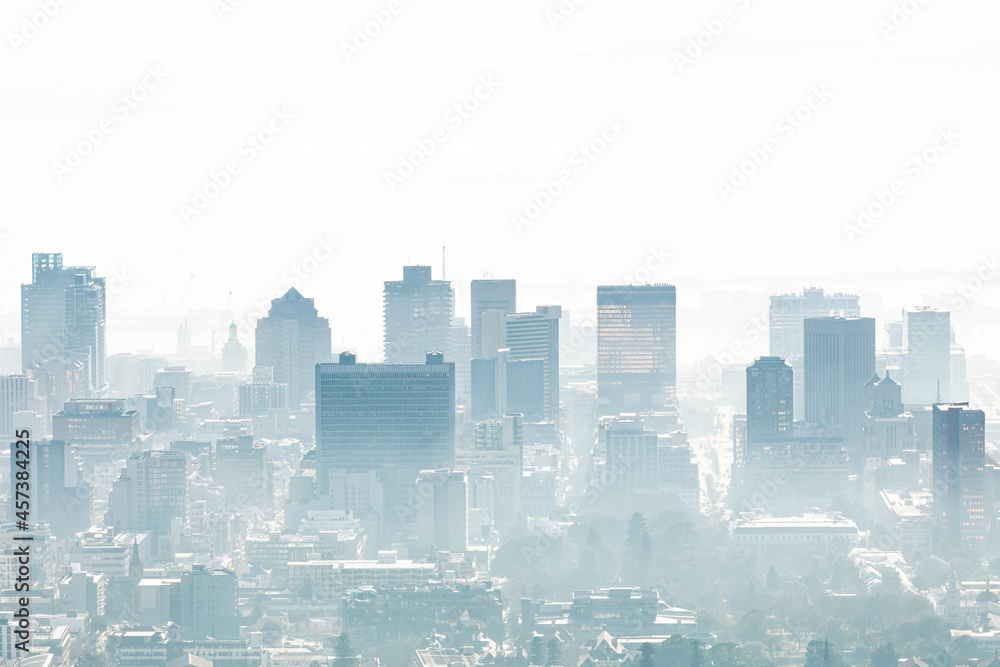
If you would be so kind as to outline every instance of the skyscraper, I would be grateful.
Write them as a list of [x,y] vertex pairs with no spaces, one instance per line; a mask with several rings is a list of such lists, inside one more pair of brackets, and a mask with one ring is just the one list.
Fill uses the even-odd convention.
[[772,442],[792,435],[793,408],[793,370],[782,358],[766,356],[759,359],[746,370],[747,388],[747,437],[750,443]]
[[920,307],[903,310],[904,370],[903,403],[929,405],[941,400],[950,400],[950,372],[951,338],[950,313],[927,307]]
[[[562,315],[561,306],[537,306],[535,313],[518,313],[505,315],[505,346],[509,350],[508,389],[520,382],[526,391],[532,386],[531,377],[539,378],[538,368],[522,362],[541,362],[542,391],[544,396],[544,410],[541,418],[545,421],[558,422],[559,412],[559,321]],[[529,409],[528,404],[511,406],[509,401],[515,397],[508,393],[508,409],[514,412],[523,412]],[[529,411],[537,414],[537,409]],[[517,363],[517,372],[513,367]]]
[[865,384],[875,373],[875,319],[869,318],[819,317],[806,319],[804,325],[805,416],[808,422],[822,425],[830,434],[842,436],[849,453],[856,452],[860,444],[865,406]]
[[623,411],[660,409],[673,400],[676,394],[676,288],[670,284],[651,285],[601,286],[597,287],[597,324],[598,346],[597,359],[599,408],[603,414],[616,414]]
[[92,393],[103,389],[106,379],[106,349],[105,344],[106,322],[105,280],[94,275],[94,267],[63,267],[62,253],[33,253],[32,258],[32,282],[21,286],[21,315],[22,369],[26,372],[48,361],[82,364],[86,370],[87,389]]
[[985,537],[987,523],[985,489],[985,416],[983,411],[969,407],[968,402],[933,405],[933,500],[935,547],[945,542],[948,547],[957,549],[982,544]]
[[105,524],[112,526],[116,532],[154,532],[154,550],[158,549],[158,537],[169,535],[172,519],[184,520],[187,516],[186,455],[183,451],[150,451],[146,450],[129,457],[117,480],[113,484],[109,501],[109,517]]
[[349,473],[376,471],[385,493],[384,506],[387,519],[412,518],[408,502],[418,473],[422,470],[453,468],[455,455],[455,394],[454,363],[444,361],[441,353],[427,354],[425,363],[357,363],[354,353],[340,354],[339,363],[317,365],[315,371],[317,393],[316,426],[318,485],[321,494],[329,491],[331,470],[342,469]]
[[289,407],[295,409],[305,403],[314,387],[314,368],[317,363],[327,363],[331,358],[331,332],[328,320],[318,315],[313,299],[303,297],[293,286],[279,299],[272,300],[268,315],[257,322],[256,335],[255,366],[267,366],[273,368],[273,378],[275,382],[288,384]]
[[775,295],[770,298],[769,325],[769,354],[787,360],[804,355],[804,319],[832,316],[851,318],[860,317],[859,296],[844,294],[825,294],[822,288],[806,288],[801,295],[795,294]]
[[507,314],[516,313],[516,281],[512,279],[497,280],[487,279],[471,281],[471,316],[472,358],[478,359],[487,356],[483,354],[483,340],[482,335],[483,327],[482,316],[484,312],[491,310]]
[[422,363],[427,353],[437,350],[451,358],[451,329],[454,312],[454,294],[450,281],[432,280],[430,266],[404,266],[402,281],[385,281],[384,286],[383,304],[384,308],[384,355],[386,363]]

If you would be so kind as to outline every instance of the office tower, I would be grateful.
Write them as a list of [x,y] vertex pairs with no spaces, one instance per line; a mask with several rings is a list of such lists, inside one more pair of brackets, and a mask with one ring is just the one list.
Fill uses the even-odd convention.
[[493,280],[489,279],[471,281],[471,323],[472,345],[472,358],[476,359],[486,357],[483,352],[483,330],[482,315],[487,311],[495,311],[505,314],[511,314],[516,312],[516,281],[512,279]]
[[[14,437],[16,426],[14,422],[14,414],[23,411],[30,411],[38,413],[44,417],[46,413],[46,404],[44,400],[37,397],[37,386],[34,380],[24,375],[6,375],[0,377],[0,439],[4,441]],[[37,438],[44,434],[32,432],[32,437]]]
[[417,498],[415,516],[416,548],[424,550],[447,551],[455,553],[464,553],[468,547],[467,481],[465,472],[454,472],[447,469],[419,471],[413,495]]
[[805,319],[804,333],[805,417],[808,422],[821,425],[828,434],[843,436],[845,447],[849,453],[856,452],[860,444],[865,406],[865,384],[875,373],[875,320],[871,318],[822,317]]
[[496,357],[487,359],[471,359],[471,398],[470,417],[472,421],[476,422],[499,415],[497,399],[498,393],[497,378],[498,363]]
[[950,313],[927,307],[919,307],[903,311],[904,368],[903,403],[927,405],[937,402],[950,400],[950,364],[951,340]]
[[339,363],[316,365],[316,444],[319,493],[329,493],[331,471],[341,469],[349,473],[376,471],[385,493],[384,509],[387,520],[412,516],[411,497],[414,479],[421,470],[453,468],[455,453],[455,406],[454,363],[445,362],[441,353],[426,354],[426,363],[357,363],[354,353],[340,354]]
[[266,451],[264,445],[255,445],[252,436],[245,435],[217,440],[212,448],[210,460],[211,479],[225,490],[225,508],[239,512],[251,507],[265,509],[271,507],[273,496],[273,471],[272,464],[266,460]]
[[319,316],[312,299],[305,298],[294,288],[290,288],[282,298],[272,300],[268,316],[258,321],[255,334],[255,365],[273,367],[274,382],[288,384],[289,408],[296,409],[307,402],[314,383],[315,364],[329,362],[331,358],[331,332],[328,320]]
[[[537,307],[534,313],[517,313],[504,316],[505,328],[505,346],[509,351],[510,364],[507,368],[508,398],[507,410],[514,412],[525,412],[510,405],[510,398],[524,398],[524,407],[537,416],[538,411],[533,406],[528,394],[530,385],[537,389],[538,369],[536,364],[527,364],[523,362],[541,362],[544,409],[540,415],[542,421],[558,422],[559,416],[559,321],[562,315],[561,306],[547,305]],[[521,383],[517,392],[511,389],[515,381]],[[533,377],[535,384],[531,385]]]
[[85,530],[91,526],[92,488],[83,479],[82,467],[69,445],[62,440],[43,440],[32,437],[30,441],[29,457],[18,456],[17,451],[22,448],[11,447],[10,476],[11,516],[15,516],[17,503],[20,499],[17,494],[18,472],[28,471],[30,488],[27,493],[30,500],[29,520],[33,523],[40,522],[48,523],[52,534],[61,538],[71,537],[75,533]]
[[656,431],[644,428],[642,420],[631,418],[618,418],[601,426],[606,456],[605,473],[605,484],[626,490],[655,487],[658,479],[658,435]]
[[195,636],[219,639],[235,639],[239,637],[239,614],[237,610],[237,578],[234,571],[223,569],[209,569],[205,565],[197,564],[180,575],[180,614],[176,622]]
[[601,286],[597,287],[597,324],[598,346],[597,359],[599,411],[603,414],[616,414],[625,411],[661,409],[676,398],[676,289],[673,285],[656,284],[652,285]]
[[48,361],[83,365],[87,392],[93,393],[102,390],[105,384],[106,364],[105,332],[106,324],[105,280],[94,275],[95,267],[63,267],[62,253],[33,253],[32,258],[32,282],[21,286],[21,313],[22,369],[26,372]]
[[248,353],[246,347],[238,340],[238,326],[234,322],[229,325],[229,337],[222,349],[221,356],[221,360],[222,370],[241,373],[245,370]]
[[442,280],[432,280],[430,266],[404,266],[402,281],[385,281],[384,286],[384,355],[386,363],[422,363],[427,353],[440,350],[449,358],[453,358],[450,347],[451,327],[454,314],[454,294],[450,282]]
[[183,366],[167,366],[155,372],[153,388],[156,389],[162,387],[173,387],[175,398],[182,400],[186,402],[190,402],[192,389],[192,371]]
[[546,366],[543,360],[537,359],[501,361],[497,358],[496,363],[503,366],[506,371],[506,407],[499,406],[493,416],[508,412],[522,414],[526,422],[555,421],[555,417],[550,412],[551,398],[547,397],[546,389],[550,384],[551,379],[547,377]]
[[253,432],[259,436],[269,434],[265,437],[275,437],[287,431],[288,423],[288,384],[273,382],[273,368],[257,366],[253,369],[250,382],[238,385],[237,393],[237,408],[236,413],[240,419],[251,419],[253,423]]
[[834,316],[848,318],[860,317],[859,297],[855,295],[841,294],[825,294],[822,288],[806,288],[801,295],[795,294],[775,295],[770,298],[769,325],[769,355],[787,359],[804,355],[804,319]]
[[758,443],[772,442],[791,436],[793,417],[793,370],[782,358],[766,356],[760,358],[746,370],[747,395],[747,438],[751,444]]
[[152,532],[160,536],[169,535],[172,519],[186,519],[186,454],[181,451],[143,451],[129,457],[117,480],[113,484],[109,501],[109,516],[105,523],[114,528],[115,532]]
[[953,549],[979,546],[984,541],[988,519],[986,512],[985,447],[985,416],[983,411],[970,407],[968,403],[954,403],[933,405],[933,501],[935,548],[945,545]]

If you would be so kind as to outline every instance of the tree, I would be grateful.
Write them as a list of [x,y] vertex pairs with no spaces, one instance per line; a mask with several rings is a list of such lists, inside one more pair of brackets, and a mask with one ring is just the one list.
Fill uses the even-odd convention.
[[655,649],[654,645],[650,642],[642,643],[639,648],[640,659],[639,663],[639,667],[654,667],[655,663],[654,661]]
[[691,650],[690,667],[701,667],[704,663],[703,655],[705,648],[699,640],[693,640],[691,643]]
[[807,645],[806,658],[804,667],[843,667],[843,661],[841,656],[827,640],[812,640]]
[[562,649],[559,640],[554,637],[547,642],[547,661],[545,664],[550,667],[559,665],[562,657]]
[[334,654],[335,658],[333,662],[334,667],[358,667],[360,663],[348,635],[342,632],[337,638],[336,645],[334,648]]
[[293,592],[300,600],[308,601],[312,601],[314,594],[313,583],[311,577],[306,576],[303,580],[301,585]]
[[771,565],[768,570],[766,577],[766,587],[769,592],[774,592],[778,591],[780,584],[777,572],[773,565]]
[[543,636],[537,633],[533,635],[530,643],[529,652],[529,665],[543,665],[545,661],[545,645]]
[[893,643],[879,643],[871,652],[871,667],[897,667],[900,656]]
[[754,641],[765,643],[768,630],[768,623],[767,618],[761,610],[753,609],[746,613],[740,621],[739,632],[739,638],[743,641]]
[[74,664],[80,667],[107,667],[110,663],[107,654],[89,651],[80,655],[76,660]]

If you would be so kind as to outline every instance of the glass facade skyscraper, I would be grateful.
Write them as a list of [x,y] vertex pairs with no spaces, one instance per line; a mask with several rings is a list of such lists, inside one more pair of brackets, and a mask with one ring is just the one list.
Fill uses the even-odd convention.
[[622,411],[661,409],[676,398],[676,287],[665,284],[650,285],[598,286],[597,291],[597,359],[599,408],[605,414],[616,414]]

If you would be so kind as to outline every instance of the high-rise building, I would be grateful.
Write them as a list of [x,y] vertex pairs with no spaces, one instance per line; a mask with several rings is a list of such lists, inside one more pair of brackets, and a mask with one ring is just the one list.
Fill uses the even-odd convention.
[[9,496],[11,500],[11,516],[15,516],[18,502],[25,496],[17,494],[18,474],[26,468],[30,478],[30,520],[48,523],[52,534],[64,539],[91,526],[92,493],[91,487],[83,478],[82,465],[66,442],[59,440],[42,440],[32,437],[30,441],[30,455],[26,458],[17,455],[18,448],[12,447],[10,466],[11,487]]
[[933,464],[932,482],[935,548],[946,542],[947,547],[956,549],[982,545],[988,520],[986,512],[985,447],[985,416],[983,411],[970,407],[968,403],[954,403],[933,405]]
[[468,547],[467,478],[465,473],[445,469],[420,471],[416,479],[415,497],[417,498],[415,516],[416,548],[427,550],[432,547],[437,551],[447,551],[455,553],[464,553]]
[[950,389],[951,372],[950,368],[951,338],[950,313],[927,307],[920,307],[903,310],[904,371],[903,403],[927,405],[937,402],[951,400]]
[[603,414],[616,414],[625,411],[661,409],[676,398],[676,289],[673,285],[655,284],[651,285],[601,286],[597,287],[597,358],[599,411]]
[[602,426],[602,432],[606,454],[605,483],[612,487],[626,489],[639,489],[655,487],[658,480],[658,435],[656,431],[644,428],[643,420],[632,418],[617,418]]
[[314,388],[314,368],[317,363],[328,363],[331,358],[331,332],[328,320],[318,315],[313,299],[303,297],[293,286],[281,298],[272,300],[268,316],[258,321],[255,336],[255,366],[267,366],[273,368],[274,382],[287,383],[289,407],[294,410],[305,404]]
[[849,318],[860,317],[859,296],[844,294],[825,294],[822,288],[807,288],[800,294],[773,295],[770,300],[769,323],[769,354],[787,360],[804,355],[804,319],[831,316]]
[[505,331],[505,346],[509,351],[510,363],[507,368],[508,398],[507,411],[525,413],[526,419],[531,420],[526,411],[538,413],[526,399],[524,405],[512,406],[509,401],[514,393],[510,388],[519,385],[527,393],[530,387],[538,387],[538,365],[523,362],[541,362],[542,394],[544,398],[544,409],[541,415],[541,421],[559,422],[559,321],[562,316],[561,306],[548,305],[537,307],[534,313],[516,313],[503,316]]
[[487,311],[493,310],[505,314],[511,314],[516,312],[516,281],[512,279],[492,280],[491,278],[471,281],[471,316],[472,358],[478,359],[487,356],[483,354],[483,328],[482,315]]
[[746,370],[747,395],[747,437],[750,443],[771,442],[791,436],[793,417],[793,370],[782,358],[766,356],[760,358]]
[[[0,377],[0,439],[6,440],[14,437],[15,428],[14,417],[15,413],[23,411],[30,411],[38,413],[44,417],[46,413],[46,401],[38,398],[36,383],[33,379],[23,375],[5,375]],[[32,433],[32,437],[36,438],[43,434]]]
[[245,435],[217,440],[212,448],[210,460],[212,480],[225,490],[225,506],[229,509],[239,512],[249,507],[263,509],[271,507],[273,496],[273,468],[271,463],[266,460],[265,447],[261,445],[255,445],[252,436]]
[[186,519],[187,502],[186,475],[186,454],[182,451],[144,451],[130,456],[117,479],[113,484],[109,501],[109,516],[107,522],[116,532],[133,531],[154,533],[160,536],[169,534],[172,519]]
[[104,278],[96,277],[94,267],[63,267],[62,253],[33,253],[32,258],[32,282],[21,286],[21,332],[22,368],[25,372],[51,361],[82,365],[85,371],[87,388],[91,394],[102,390],[106,382],[106,311]]
[[454,363],[445,362],[441,353],[426,354],[426,363],[357,363],[354,353],[340,354],[339,363],[317,365],[315,370],[317,394],[316,421],[316,443],[319,493],[329,493],[331,471],[363,472],[376,471],[385,493],[384,510],[387,519],[412,517],[410,502],[414,481],[421,470],[453,468],[455,455],[455,394]]
[[842,437],[849,454],[856,453],[860,447],[865,407],[865,384],[875,373],[875,319],[869,318],[819,317],[805,319],[804,333],[805,417],[807,422],[821,425],[828,434]]
[[384,355],[386,363],[422,363],[428,352],[441,351],[447,358],[453,358],[450,344],[452,337],[451,329],[454,312],[454,292],[449,281],[432,279],[430,266],[403,266],[403,281],[385,281],[384,286],[383,304],[384,308]]

